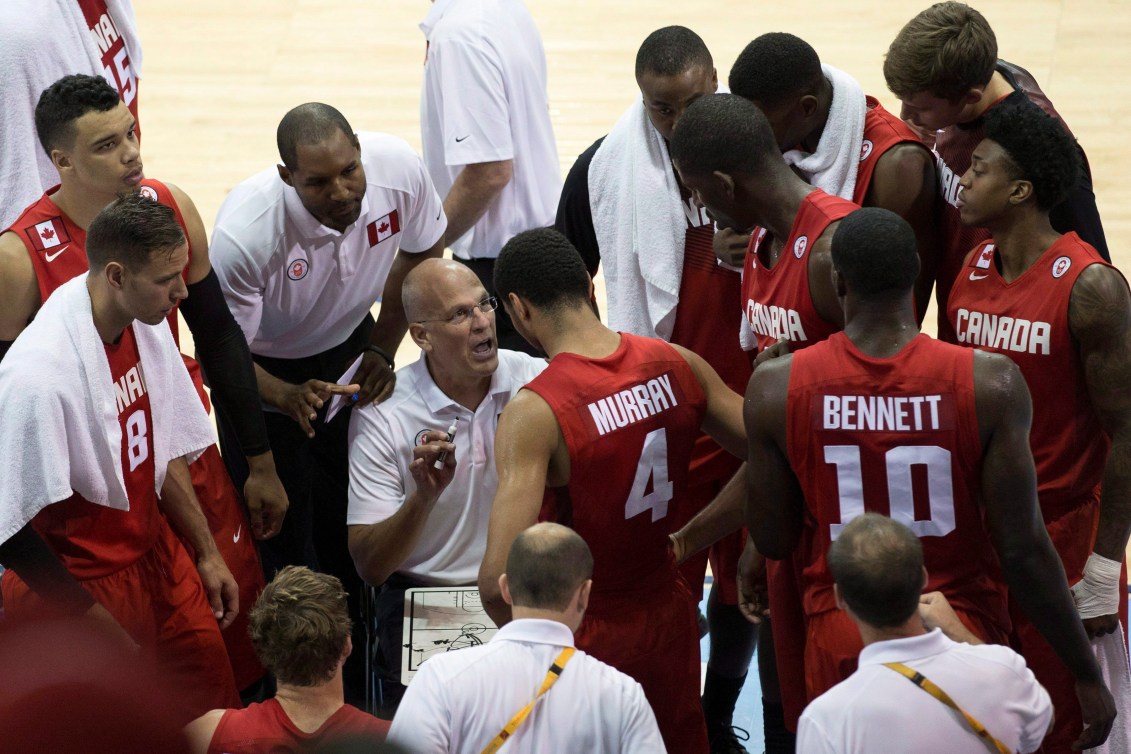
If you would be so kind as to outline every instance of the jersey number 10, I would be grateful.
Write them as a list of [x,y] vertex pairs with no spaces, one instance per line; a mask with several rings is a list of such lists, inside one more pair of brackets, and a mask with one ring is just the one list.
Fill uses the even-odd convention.
[[[945,536],[955,529],[955,513],[950,450],[937,446],[897,446],[885,452],[889,517],[908,526],[918,537]],[[854,445],[825,446],[824,461],[836,466],[839,495],[840,523],[830,525],[831,539],[835,540],[850,521],[865,512],[863,481],[860,448]],[[912,477],[912,466],[922,466],[926,468],[929,511],[929,518],[916,521]]]

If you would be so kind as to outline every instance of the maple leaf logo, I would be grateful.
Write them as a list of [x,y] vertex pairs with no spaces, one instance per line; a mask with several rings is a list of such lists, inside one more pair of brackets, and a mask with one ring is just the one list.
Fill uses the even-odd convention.
[[41,231],[41,237],[46,240],[51,240],[56,235],[53,229],[47,228]]
[[387,222],[383,222],[377,229],[379,233],[383,233],[387,232],[390,226]]

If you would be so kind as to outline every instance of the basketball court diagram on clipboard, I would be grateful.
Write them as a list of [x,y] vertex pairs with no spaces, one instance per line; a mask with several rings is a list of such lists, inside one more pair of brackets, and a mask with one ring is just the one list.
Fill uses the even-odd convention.
[[410,588],[405,593],[401,682],[407,685],[423,662],[437,654],[485,644],[498,630],[484,610],[477,587]]

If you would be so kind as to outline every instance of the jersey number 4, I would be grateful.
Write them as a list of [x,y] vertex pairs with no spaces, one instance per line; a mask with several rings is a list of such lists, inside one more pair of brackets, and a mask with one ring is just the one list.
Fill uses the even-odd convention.
[[[666,430],[662,428],[649,432],[645,437],[640,457],[637,464],[634,481],[625,506],[625,519],[630,519],[650,509],[652,522],[658,521],[666,516],[669,503],[673,496],[673,485],[669,480]],[[652,491],[646,493],[651,480]]]
[[[888,492],[889,517],[908,526],[918,537],[945,536],[955,529],[955,514],[950,451],[938,446],[900,446],[888,450],[885,455]],[[840,524],[831,524],[831,538],[835,540],[850,521],[865,512],[860,447],[853,445],[825,446],[825,462],[836,466],[839,494]],[[925,466],[930,517],[922,521],[916,519],[912,478],[912,466]]]

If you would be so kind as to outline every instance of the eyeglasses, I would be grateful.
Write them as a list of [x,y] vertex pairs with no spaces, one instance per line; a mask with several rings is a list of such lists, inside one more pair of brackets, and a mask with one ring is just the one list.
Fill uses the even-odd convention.
[[453,326],[458,326],[462,324],[470,318],[474,310],[477,310],[485,315],[497,309],[498,305],[497,297],[489,296],[479,302],[473,307],[465,307],[457,309],[452,315],[446,318],[423,320],[416,321],[417,324],[421,324],[435,322],[444,322]]

